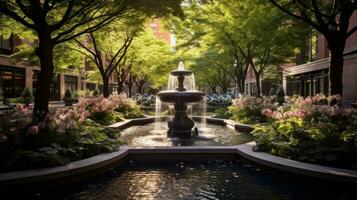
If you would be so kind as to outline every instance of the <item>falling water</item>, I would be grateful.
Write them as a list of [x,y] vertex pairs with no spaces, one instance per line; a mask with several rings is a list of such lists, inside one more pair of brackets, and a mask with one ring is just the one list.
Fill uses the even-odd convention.
[[194,74],[189,75],[191,76],[186,76],[184,81],[184,85],[185,87],[188,91],[192,90],[196,90],[195,85],[195,81]]
[[202,128],[207,128],[207,98],[208,97],[204,96],[202,102],[201,100],[202,107],[201,105],[202,111],[201,129]]
[[193,110],[193,105],[192,104],[188,104],[190,105],[187,105],[187,114],[191,119]]
[[[163,105],[159,97],[156,97],[156,104],[155,115],[156,117],[154,127],[154,131],[158,131],[162,130],[162,121]],[[189,91],[196,90],[194,73],[190,75],[185,77],[184,82],[184,88]],[[202,102],[200,104],[200,109],[202,109],[201,113],[202,119],[202,128],[206,128],[207,127],[206,118],[207,102],[206,98],[203,98]],[[176,90],[178,87],[178,81],[177,77],[170,74],[169,76],[167,90],[172,91]],[[192,105],[187,105],[187,112],[188,116],[192,117],[193,113],[193,105],[191,104]],[[170,117],[174,116],[174,109],[173,105],[168,105]],[[181,60],[179,64],[177,70],[185,70],[184,65],[184,64]]]
[[169,109],[170,117],[172,118],[174,115],[175,114],[174,109],[174,105],[168,105]]
[[178,82],[177,77],[173,76],[170,74],[169,76],[168,85],[167,89],[170,90],[175,90],[178,86]]
[[161,124],[162,126],[161,119],[162,103],[159,97],[157,95],[156,97],[155,114],[155,120],[154,127],[154,131],[158,131],[162,129]]

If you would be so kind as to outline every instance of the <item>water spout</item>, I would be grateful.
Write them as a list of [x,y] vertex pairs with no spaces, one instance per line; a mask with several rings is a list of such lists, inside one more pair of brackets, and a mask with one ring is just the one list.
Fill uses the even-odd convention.
[[162,115],[161,117],[162,107],[162,103],[159,97],[157,95],[156,97],[155,114],[155,120],[154,127],[154,131],[158,131],[162,129],[161,125],[163,124],[159,122],[163,121],[161,119]]
[[205,96],[201,102],[202,106],[201,105],[202,111],[202,119],[201,121],[202,127],[200,127],[206,129],[207,127],[207,97]]
[[178,70],[185,70],[184,64],[183,61],[180,61],[178,66]]

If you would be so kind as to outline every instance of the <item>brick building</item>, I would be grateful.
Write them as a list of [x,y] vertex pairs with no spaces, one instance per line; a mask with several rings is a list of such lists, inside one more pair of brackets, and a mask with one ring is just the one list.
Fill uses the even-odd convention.
[[[296,55],[296,62],[280,66],[282,71],[283,81],[281,83],[287,95],[291,95],[312,96],[321,93],[328,94],[329,86],[329,81],[328,77],[329,69],[329,51],[327,47],[327,42],[325,38],[317,33],[312,33],[306,43],[306,48]],[[344,100],[352,102],[357,101],[357,54],[356,54],[345,57],[343,76],[343,94]],[[256,91],[256,82],[253,71],[249,68],[246,80],[246,86],[245,90],[247,95],[255,95]],[[347,41],[345,52],[353,51],[357,49],[357,33],[354,33]],[[267,95],[271,87],[275,87],[273,82],[261,79],[262,94]],[[353,27],[357,25],[357,12],[355,12],[350,21],[350,27]]]
[[[288,66],[284,67],[283,76],[283,86],[287,95],[292,95],[311,96],[320,93],[328,94],[329,84],[328,74],[329,72],[329,52],[326,39],[321,35],[316,35],[316,45],[310,45],[311,58],[309,62],[304,63],[300,63],[297,65]],[[344,57],[343,82],[343,96],[344,100],[353,102],[357,100],[357,54]],[[349,52],[357,49],[357,33],[352,34],[346,42],[345,52]],[[355,12],[350,21],[350,27],[353,27],[357,25],[357,13]]]
[[[4,98],[12,98],[19,97],[22,91],[27,88],[34,94],[36,90],[36,86],[38,83],[37,78],[40,68],[37,66],[30,66],[25,60],[17,62],[9,58],[11,54],[15,53],[17,46],[27,41],[21,40],[15,36],[11,36],[8,40],[0,36],[0,89]],[[83,66],[76,66],[76,70],[67,69],[65,72],[57,73],[53,78],[51,86],[51,101],[59,101],[63,99],[65,91],[69,88],[71,91],[86,90],[94,90],[96,89],[101,90],[101,86],[97,84],[91,83],[86,81],[86,71],[90,69],[83,59]],[[149,24],[153,31],[155,36],[168,42],[168,43],[172,42],[172,35],[162,27],[160,20],[155,20]],[[111,91],[115,91],[117,87],[117,82],[115,74],[110,79],[110,85]],[[147,84],[145,91],[151,86]]]

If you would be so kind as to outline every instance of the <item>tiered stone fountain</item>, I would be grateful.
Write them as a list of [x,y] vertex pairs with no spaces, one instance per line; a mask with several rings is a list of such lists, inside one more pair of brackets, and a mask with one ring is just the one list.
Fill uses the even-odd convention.
[[190,138],[193,134],[197,134],[197,127],[193,131],[194,125],[194,121],[188,117],[187,112],[187,104],[201,101],[205,95],[203,92],[195,90],[187,90],[184,85],[185,78],[192,75],[192,71],[186,70],[184,68],[183,62],[180,62],[178,69],[170,72],[170,74],[178,80],[178,86],[173,90],[167,90],[159,92],[157,95],[161,101],[165,103],[174,104],[174,117],[168,121],[168,137]]

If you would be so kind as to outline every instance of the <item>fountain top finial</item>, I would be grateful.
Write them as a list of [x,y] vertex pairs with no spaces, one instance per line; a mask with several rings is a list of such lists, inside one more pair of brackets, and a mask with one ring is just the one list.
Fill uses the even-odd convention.
[[178,66],[178,70],[185,70],[184,64],[183,61],[180,61]]
[[185,70],[184,64],[183,61],[180,61],[178,67],[178,69],[170,72],[171,75],[176,76],[187,76],[192,74],[192,71],[188,70]]

